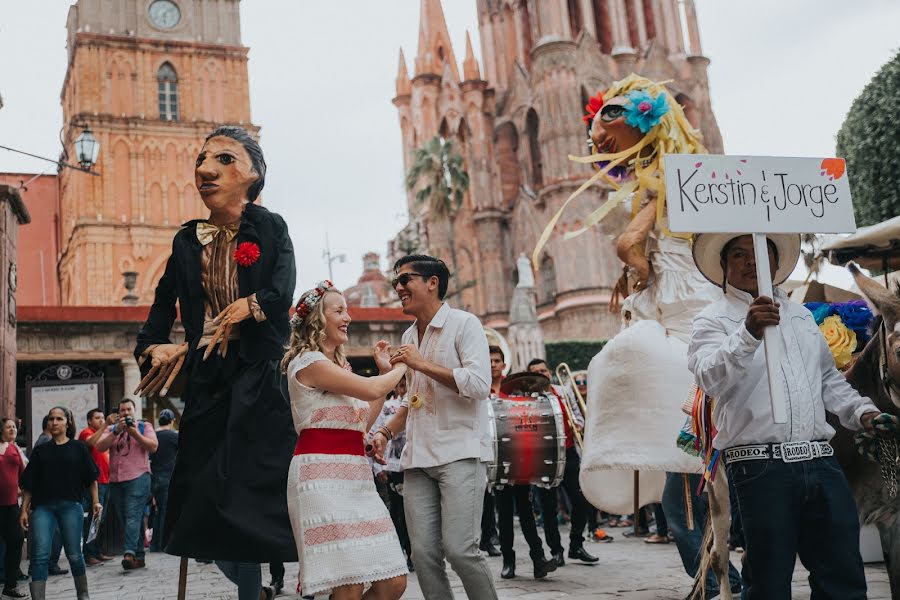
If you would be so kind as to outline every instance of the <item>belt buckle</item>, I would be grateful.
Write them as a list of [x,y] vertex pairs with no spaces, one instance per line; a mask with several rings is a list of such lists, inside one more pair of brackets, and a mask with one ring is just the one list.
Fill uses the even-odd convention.
[[808,441],[800,441],[796,442],[787,442],[780,444],[781,450],[781,458],[783,462],[788,463],[804,461],[812,459],[813,455],[812,444]]

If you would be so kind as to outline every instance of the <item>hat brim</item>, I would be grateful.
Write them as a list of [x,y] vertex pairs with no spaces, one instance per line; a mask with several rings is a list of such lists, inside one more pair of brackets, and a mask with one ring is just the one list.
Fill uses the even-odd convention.
[[[704,233],[694,235],[692,249],[694,261],[701,273],[710,281],[717,286],[721,287],[726,279],[721,263],[721,253],[726,244],[733,239],[748,234],[742,233]],[[778,266],[773,276],[773,284],[778,285],[786,281],[795,268],[800,256],[800,234],[769,233],[766,237],[773,242],[778,252]]]

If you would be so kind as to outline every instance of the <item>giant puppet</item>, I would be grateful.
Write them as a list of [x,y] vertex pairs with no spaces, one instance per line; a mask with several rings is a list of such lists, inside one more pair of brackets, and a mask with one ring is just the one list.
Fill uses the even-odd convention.
[[[138,390],[145,395],[166,395],[177,382],[177,374],[185,375],[178,456],[170,485],[164,544],[165,552],[181,556],[216,560],[230,578],[248,581],[247,570],[259,571],[259,562],[297,561],[286,503],[287,473],[295,442],[285,380],[278,366],[289,336],[288,314],[295,286],[295,260],[287,225],[281,217],[254,203],[263,187],[266,167],[261,148],[244,129],[224,126],[210,133],[195,162],[196,187],[211,216],[184,224],[173,240],[172,254],[158,284],[149,316],[138,336],[135,354],[146,374]],[[171,328],[179,315],[187,341],[179,346],[170,342]]]
[[[682,109],[664,85],[632,74],[591,98],[585,119],[590,128],[590,155],[571,160],[593,164],[597,172],[567,202],[601,179],[613,187],[608,199],[588,217],[584,229],[565,235],[576,236],[615,211],[631,210],[631,221],[616,241],[616,252],[627,268],[616,288],[625,298],[621,305],[623,328],[590,363],[584,452],[580,480],[586,497],[598,508],[614,513],[630,513],[634,504],[633,472],[640,471],[639,506],[660,500],[666,472],[698,472],[698,460],[679,450],[674,440],[685,419],[680,408],[694,381],[687,367],[687,350],[693,317],[706,305],[721,296],[721,291],[704,279],[692,261],[689,235],[670,233],[665,209],[664,158],[667,154],[706,153],[697,130],[689,123]],[[565,203],[546,229],[535,250],[535,259],[566,206]]]

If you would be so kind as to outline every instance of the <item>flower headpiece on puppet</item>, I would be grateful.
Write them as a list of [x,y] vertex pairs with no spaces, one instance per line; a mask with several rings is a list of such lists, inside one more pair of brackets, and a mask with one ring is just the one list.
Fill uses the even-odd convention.
[[335,289],[333,283],[329,280],[323,280],[317,284],[314,288],[303,294],[295,308],[295,312],[291,319],[291,325],[295,328],[299,327],[303,322],[312,312],[315,307],[322,299],[328,291]]
[[593,97],[586,107],[586,119],[591,125],[590,155],[582,157],[568,156],[572,161],[595,166],[598,170],[592,177],[571,194],[548,224],[537,243],[532,258],[535,265],[558,220],[571,201],[603,178],[616,190],[607,201],[589,215],[582,228],[565,234],[563,239],[570,239],[583,233],[601,221],[633,193],[632,216],[636,214],[648,193],[657,197],[657,224],[666,235],[689,238],[691,234],[672,234],[665,224],[665,190],[663,157],[668,154],[701,154],[706,152],[700,140],[700,134],[687,120],[681,107],[662,83],[656,83],[646,78],[633,74],[614,83],[605,91]]

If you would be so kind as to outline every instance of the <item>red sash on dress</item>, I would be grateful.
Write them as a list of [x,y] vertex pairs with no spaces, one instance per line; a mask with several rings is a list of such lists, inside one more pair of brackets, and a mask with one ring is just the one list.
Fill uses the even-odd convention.
[[339,454],[365,456],[362,432],[358,430],[323,428],[314,428],[301,430],[293,455],[308,454]]

